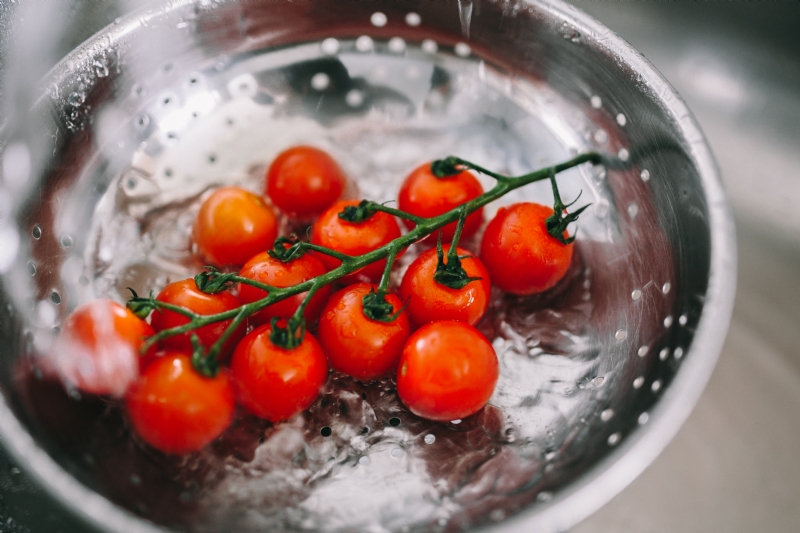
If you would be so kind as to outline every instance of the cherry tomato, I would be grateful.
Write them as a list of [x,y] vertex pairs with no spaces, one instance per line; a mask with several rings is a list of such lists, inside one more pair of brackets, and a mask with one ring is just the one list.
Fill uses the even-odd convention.
[[[352,256],[362,255],[378,248],[401,236],[401,231],[394,217],[386,213],[377,212],[365,221],[358,223],[352,223],[341,219],[338,215],[346,206],[356,206],[360,202],[356,200],[338,201],[320,216],[313,226],[311,242]],[[372,281],[377,281],[381,276],[386,264],[385,259],[371,264],[342,279],[343,283],[354,283],[362,277]],[[315,252],[317,256],[330,271],[341,265],[340,261],[330,256]]]
[[221,187],[213,192],[201,205],[193,230],[193,234],[199,253],[214,266],[241,265],[258,253],[269,248],[277,236],[278,222],[273,210],[260,196],[239,187]]
[[266,193],[277,207],[291,216],[305,218],[318,215],[332,205],[341,196],[346,184],[346,179],[342,171],[332,157],[322,150],[308,146],[297,146],[288,149],[277,156],[266,173]]
[[207,378],[197,373],[192,366],[190,356],[180,352],[170,352],[154,360],[127,394],[125,402],[129,419],[134,430],[145,442],[166,453],[183,454],[201,449],[225,431],[232,421],[235,408],[235,395],[227,372],[222,370],[213,378]]
[[[226,291],[214,294],[207,294],[198,289],[193,278],[171,283],[164,288],[156,299],[160,301],[178,306],[201,315],[210,315],[232,310],[240,306],[241,302],[233,295]],[[193,349],[191,341],[192,334],[196,334],[204,347],[209,348],[217,341],[234,319],[229,319],[204,326],[186,333],[167,338],[161,341],[163,347],[190,353]],[[168,310],[155,310],[151,316],[151,324],[156,332],[175,327],[181,326],[188,323],[190,319],[176,312]],[[242,324],[226,341],[220,354],[222,359],[226,359],[245,334],[246,325]]]
[[[465,249],[458,247],[457,252],[460,257],[469,256],[461,260],[461,265],[469,277],[482,279],[471,281],[461,289],[452,289],[433,280],[438,261],[436,248],[424,252],[410,265],[403,278],[400,288],[400,294],[403,301],[408,302],[407,310],[409,317],[414,325],[419,326],[439,320],[454,320],[474,325],[481,319],[488,306],[491,287],[489,274],[481,261]],[[445,260],[451,245],[444,245]]]
[[255,329],[244,338],[236,349],[231,361],[230,369],[239,402],[246,409],[257,416],[275,422],[285,420],[308,408],[318,396],[327,379],[328,369],[327,361],[319,343],[309,332],[305,334],[303,342],[293,349],[286,349],[275,345],[270,339],[271,325],[268,324]]
[[139,351],[146,337],[153,335],[154,331],[148,324],[119,303],[106,299],[97,299],[86,303],[74,310],[63,324],[58,343],[53,351],[54,364],[66,380],[85,392],[101,395],[122,396],[139,375]]
[[547,206],[527,202],[515,204],[501,208],[485,230],[481,246],[481,258],[490,274],[492,282],[503,291],[518,295],[530,295],[540,293],[553,287],[562,279],[570,266],[573,250],[572,244],[565,245],[548,233],[545,224],[546,219],[554,213],[553,209]]
[[[342,289],[333,295],[326,306],[320,321],[318,333],[319,340],[333,368],[362,381],[367,381],[381,377],[396,369],[403,346],[411,331],[409,320],[404,310],[391,322],[383,322],[370,319],[364,314],[362,301],[364,297],[372,291],[377,291],[377,286],[363,283],[359,283]],[[392,305],[392,315],[401,309],[403,304],[396,295],[388,293],[385,300]]]
[[[288,262],[283,262],[270,256],[266,251],[255,256],[245,264],[239,275],[257,281],[276,287],[289,287],[310,280],[327,272],[326,267],[315,257],[308,252]],[[258,325],[267,323],[273,317],[291,317],[301,304],[307,293],[301,293],[271,305],[251,316],[251,322]],[[325,286],[316,292],[305,309],[304,314],[307,324],[313,324],[318,319],[331,291],[330,286]],[[241,283],[238,288],[239,296],[243,303],[248,304],[266,297],[268,292],[246,284]]]
[[461,322],[451,321],[442,321],[425,325],[410,336],[404,348],[399,364],[397,379],[397,391],[401,400],[414,414],[427,419],[439,421],[449,421],[463,418],[479,411],[490,399],[499,376],[499,365],[493,347],[483,335],[473,327]]
[[[400,189],[398,200],[399,209],[418,216],[428,218],[440,215],[484,193],[482,186],[472,173],[465,171],[455,175],[443,178],[436,177],[431,170],[429,162],[417,168],[407,176]],[[467,216],[462,232],[462,238],[467,238],[475,234],[483,221],[483,207]],[[443,227],[441,231],[444,243],[452,241],[456,227],[456,223],[452,223]],[[404,224],[411,230],[416,225],[412,222],[403,219]],[[434,232],[426,241],[433,242],[437,239],[438,232]]]

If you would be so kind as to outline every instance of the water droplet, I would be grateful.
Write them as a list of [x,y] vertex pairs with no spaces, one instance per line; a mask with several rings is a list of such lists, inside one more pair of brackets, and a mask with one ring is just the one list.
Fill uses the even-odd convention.
[[606,422],[610,420],[613,416],[615,412],[611,409],[607,409],[603,411],[602,411],[600,415],[600,419],[604,422]]
[[466,43],[460,42],[455,45],[454,50],[456,54],[460,57],[468,57],[471,53],[471,47]]
[[68,104],[72,106],[77,107],[83,104],[85,100],[85,95],[81,92],[72,92],[68,97]]
[[644,412],[639,415],[638,420],[638,424],[642,425],[646,424],[649,420],[649,414],[646,412]]
[[355,43],[356,49],[360,52],[369,52],[373,50],[374,46],[373,40],[369,36],[363,35],[358,37]]
[[389,424],[394,427],[395,427],[399,426],[401,422],[400,418],[396,417],[393,417],[389,419]]
[[462,421],[461,419],[457,419],[450,422],[453,423],[451,424],[457,425],[461,423]]
[[36,266],[34,262],[30,261],[27,264],[27,269],[30,276],[34,276],[36,273]]
[[651,388],[652,392],[657,392],[661,389],[662,385],[662,381],[661,380],[657,380],[652,383]]
[[103,78],[108,76],[109,72],[108,67],[102,62],[97,61],[93,63],[96,76],[99,78]]
[[663,322],[665,327],[669,328],[672,325],[673,321],[673,317],[670,315],[666,317]]
[[619,150],[618,155],[618,156],[621,161],[626,161],[629,159],[629,155],[630,155],[628,150],[624,148],[623,148]]
[[329,55],[334,55],[339,52],[340,48],[340,44],[338,40],[331,37],[323,40],[321,44],[321,49],[324,54]]
[[621,438],[621,434],[617,432],[613,434],[608,437],[608,442],[609,446],[614,446],[619,443],[619,442]]
[[60,240],[61,246],[64,248],[69,248],[73,245],[73,240],[71,236],[67,235],[63,235]]
[[421,44],[421,47],[424,52],[430,54],[435,54],[438,50],[438,45],[434,40],[430,39],[424,39]]
[[635,378],[633,382],[633,386],[636,390],[642,387],[645,381],[644,377],[640,376],[640,377]]
[[421,18],[419,14],[415,12],[410,12],[406,14],[405,21],[407,25],[414,27],[421,25]]
[[597,387],[599,387],[604,383],[605,379],[603,376],[596,376],[591,382],[592,386]]
[[37,224],[33,226],[32,231],[32,235],[33,239],[38,240],[40,239],[42,235],[42,231],[41,227]]
[[659,359],[663,361],[667,359],[669,355],[669,348],[665,347],[659,353]]
[[314,75],[311,79],[311,87],[318,91],[322,91],[328,88],[330,84],[330,77],[326,73],[320,72]]
[[688,319],[687,315],[683,314],[679,317],[678,321],[681,326],[685,326],[687,324],[688,320]]
[[662,290],[663,294],[667,294],[670,292],[671,288],[671,283],[669,282],[665,282],[662,288]]
[[590,100],[591,106],[596,109],[600,109],[602,106],[602,101],[600,97],[596,95],[593,95]]
[[650,171],[646,169],[643,169],[640,174],[641,179],[645,182],[649,181],[650,177]]
[[327,437],[331,436],[332,432],[332,430],[330,427],[326,426],[322,428],[321,427],[320,433],[323,437]]
[[434,443],[436,439],[436,437],[432,434],[427,434],[424,438],[424,442],[429,445]]
[[636,217],[639,211],[639,207],[638,206],[635,202],[631,202],[628,206],[627,210],[628,212],[629,217],[632,219]]
[[399,54],[404,52],[406,49],[406,42],[402,38],[398,37],[394,37],[389,40],[388,44],[388,48],[390,52]]
[[649,351],[649,347],[647,345],[643,345],[638,349],[637,354],[641,357],[643,357],[647,355]]
[[61,303],[62,299],[59,293],[55,291],[52,291],[50,295],[50,299],[53,303],[57,305]]
[[627,122],[626,116],[624,114],[620,113],[616,116],[616,120],[619,126],[625,126]]
[[636,290],[632,291],[631,296],[634,301],[636,301],[640,299],[642,295],[642,291],[639,289],[634,289]]
[[537,496],[537,500],[540,502],[547,502],[551,500],[552,498],[552,493],[551,493],[547,491],[541,491]]
[[680,359],[683,357],[684,353],[684,352],[683,348],[679,347],[677,347],[674,351],[674,356],[676,359]]
[[403,454],[403,450],[400,448],[395,448],[391,450],[391,455],[396,458],[398,458],[402,456]]
[[372,24],[377,27],[384,27],[388,21],[387,17],[384,13],[380,12],[376,12],[371,15],[370,20]]
[[366,466],[370,464],[371,462],[370,458],[367,456],[363,456],[359,458],[358,463],[361,465]]
[[615,338],[619,341],[621,341],[627,338],[627,331],[623,329],[619,329],[615,334]]

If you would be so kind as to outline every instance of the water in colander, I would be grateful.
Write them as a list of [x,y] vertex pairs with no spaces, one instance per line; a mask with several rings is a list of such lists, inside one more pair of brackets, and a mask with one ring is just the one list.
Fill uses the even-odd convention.
[[[280,151],[297,144],[315,145],[331,153],[351,179],[348,197],[393,201],[406,174],[425,161],[454,154],[501,173],[517,175],[569,158],[587,145],[579,119],[559,111],[559,97],[533,82],[506,77],[472,56],[465,44],[446,49],[433,42],[373,41],[365,37],[351,41],[327,40],[240,58],[224,58],[169,89],[151,91],[144,79],[130,98],[142,98],[142,111],[127,124],[125,134],[137,140],[135,152],[120,150],[114,133],[103,136],[103,122],[115,117],[113,108],[100,112],[98,129],[106,160],[125,157],[125,171],[106,176],[109,166],[94,166],[85,182],[111,182],[94,210],[81,256],[72,257],[63,266],[71,303],[104,295],[124,302],[130,286],[142,295],[198,273],[204,263],[192,250],[191,225],[205,193],[222,184],[237,184],[262,194],[265,168]],[[491,340],[501,363],[501,379],[488,407],[468,419],[442,423],[421,420],[399,402],[392,377],[364,385],[334,372],[319,399],[303,414],[275,426],[242,413],[222,439],[200,453],[179,459],[140,449],[169,478],[195,530],[263,531],[302,530],[374,532],[464,528],[503,518],[531,502],[548,500],[547,472],[564,460],[559,454],[603,391],[604,376],[609,370],[592,325],[592,267],[585,259],[585,243],[610,240],[616,232],[600,169],[585,166],[560,175],[561,196],[569,202],[583,190],[582,202],[594,204],[581,218],[574,264],[563,283],[544,297],[518,298],[494,292],[490,310],[477,327]],[[515,191],[486,208],[487,221],[501,205],[524,200],[553,203],[549,184],[544,181]],[[79,188],[62,212],[65,228],[82,208]],[[421,249],[417,245],[400,259],[394,283]],[[157,515],[153,504],[124,503],[145,516]],[[131,491],[147,492],[147,481],[138,474],[131,478]],[[102,415],[125,424],[114,406]],[[465,246],[477,252],[480,234]],[[283,231],[301,229],[283,220]],[[123,464],[114,475],[127,479]],[[480,177],[487,190],[493,180]]]

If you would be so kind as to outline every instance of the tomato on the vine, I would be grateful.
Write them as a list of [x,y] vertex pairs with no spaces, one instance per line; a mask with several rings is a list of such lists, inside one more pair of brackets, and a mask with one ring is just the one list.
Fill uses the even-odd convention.
[[493,393],[499,374],[499,364],[492,345],[477,329],[462,322],[442,321],[425,325],[410,336],[404,348],[399,364],[397,375],[397,391],[401,400],[414,414],[430,420],[445,421],[460,419],[475,413],[485,406]]
[[232,421],[235,408],[235,396],[227,371],[221,370],[213,379],[202,376],[193,369],[190,356],[181,352],[168,352],[151,363],[126,396],[125,403],[129,419],[134,430],[148,444],[166,453],[183,454],[201,449],[225,431]]
[[[198,289],[194,279],[186,279],[168,284],[157,296],[156,300],[181,307],[200,315],[213,315],[238,308],[242,304],[234,295],[227,291],[211,294],[204,293]],[[191,340],[192,334],[196,334],[202,346],[209,348],[217,341],[234,319],[229,319],[210,324],[188,332],[163,339],[160,344],[166,348],[192,353],[193,348]],[[190,322],[189,318],[171,310],[157,309],[151,315],[152,328],[157,332],[170,328],[182,326]],[[246,325],[242,324],[226,341],[220,353],[220,358],[227,358],[245,334]]]
[[[432,172],[430,163],[426,163],[417,168],[407,176],[400,189],[398,199],[398,205],[399,209],[420,217],[431,218],[442,214],[462,204],[479,196],[484,192],[481,184],[473,174],[466,170],[454,175],[441,178],[435,176]],[[483,218],[483,207],[467,216],[462,232],[462,237],[467,238],[475,234],[481,225]],[[457,224],[453,222],[443,227],[441,231],[444,243],[452,241]],[[404,224],[411,230],[416,225],[412,222],[403,219]],[[435,241],[439,232],[437,231],[427,238],[428,242]]]
[[[469,278],[481,278],[471,281],[461,288],[451,288],[434,280],[438,264],[437,249],[433,248],[425,251],[409,266],[402,280],[399,292],[403,301],[407,302],[407,312],[413,324],[417,326],[440,320],[454,320],[474,325],[480,320],[488,307],[491,290],[490,277],[482,262],[467,250],[457,246],[456,250],[461,260],[461,265]],[[443,245],[445,260],[451,245]]]
[[523,296],[541,293],[555,286],[564,276],[569,269],[573,252],[573,244],[564,244],[547,232],[546,221],[555,211],[550,207],[535,203],[525,202],[502,207],[488,225],[483,236],[481,247],[481,258],[490,274],[493,283],[505,292]]
[[256,416],[275,422],[285,420],[308,408],[318,396],[327,380],[328,372],[327,360],[319,343],[310,333],[305,333],[303,340],[298,346],[288,349],[275,345],[270,337],[272,326],[268,324],[255,329],[242,340],[236,349],[230,363],[230,370],[239,402],[243,407]]
[[71,313],[62,326],[58,344],[52,352],[54,364],[66,380],[85,392],[101,395],[122,396],[139,375],[140,351],[145,339],[155,333],[150,325],[119,303],[106,299],[96,299],[81,305]]
[[272,162],[266,174],[266,193],[277,207],[291,216],[305,218],[318,215],[339,199],[346,185],[346,177],[334,159],[324,151],[310,146],[295,146],[284,151]]
[[[338,202],[325,211],[313,225],[311,243],[326,247],[347,255],[356,256],[370,252],[401,236],[399,225],[393,216],[379,211],[361,222],[348,222],[338,216],[348,206],[354,207],[359,205],[359,200],[346,200]],[[355,283],[361,277],[377,282],[385,268],[386,260],[381,260],[364,267],[342,279],[343,283]],[[314,252],[330,271],[342,264],[340,260],[324,254]]]
[[319,326],[318,335],[320,341],[333,369],[349,375],[361,381],[369,381],[387,374],[396,368],[403,346],[411,331],[409,321],[400,299],[395,294],[387,293],[384,300],[392,307],[386,314],[394,320],[388,321],[374,320],[366,316],[363,303],[364,297],[377,290],[377,286],[364,283],[359,283],[344,288],[333,295],[323,311]]
[[269,248],[277,236],[278,222],[273,210],[262,197],[239,187],[222,187],[217,189],[202,203],[193,228],[193,236],[199,252],[206,260],[216,266],[241,265],[256,254]]
[[[286,262],[282,261],[271,256],[265,251],[248,260],[238,275],[278,288],[294,286],[326,273],[326,269],[320,260],[310,253],[305,253]],[[267,323],[273,317],[291,317],[304,299],[307,293],[302,293],[280,301],[265,308],[250,317],[251,323],[259,325]],[[304,315],[308,324],[316,322],[331,292],[330,286],[324,286],[314,294],[304,310]],[[241,282],[238,287],[239,297],[243,303],[248,304],[267,297],[268,292]]]

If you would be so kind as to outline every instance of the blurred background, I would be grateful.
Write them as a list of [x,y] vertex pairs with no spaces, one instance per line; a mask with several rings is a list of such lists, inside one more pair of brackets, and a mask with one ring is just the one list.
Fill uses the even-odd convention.
[[[717,158],[734,209],[739,237],[739,279],[736,305],[728,338],[712,380],[686,425],[655,463],[607,506],[575,528],[573,533],[774,532],[800,531],[800,373],[800,81],[800,2],[656,2],[572,1],[573,5],[588,12],[628,41],[656,66],[682,95],[697,118]],[[53,502],[0,450],[0,533],[25,532],[73,533],[90,531]],[[93,2],[85,0],[60,4],[65,17],[81,21],[80,30],[59,43],[59,50],[70,51],[95,31],[137,6],[138,2]],[[8,25],[14,2],[0,0],[0,72],[9,59]],[[15,95],[0,94],[5,100]],[[48,37],[34,34],[31,39]]]

